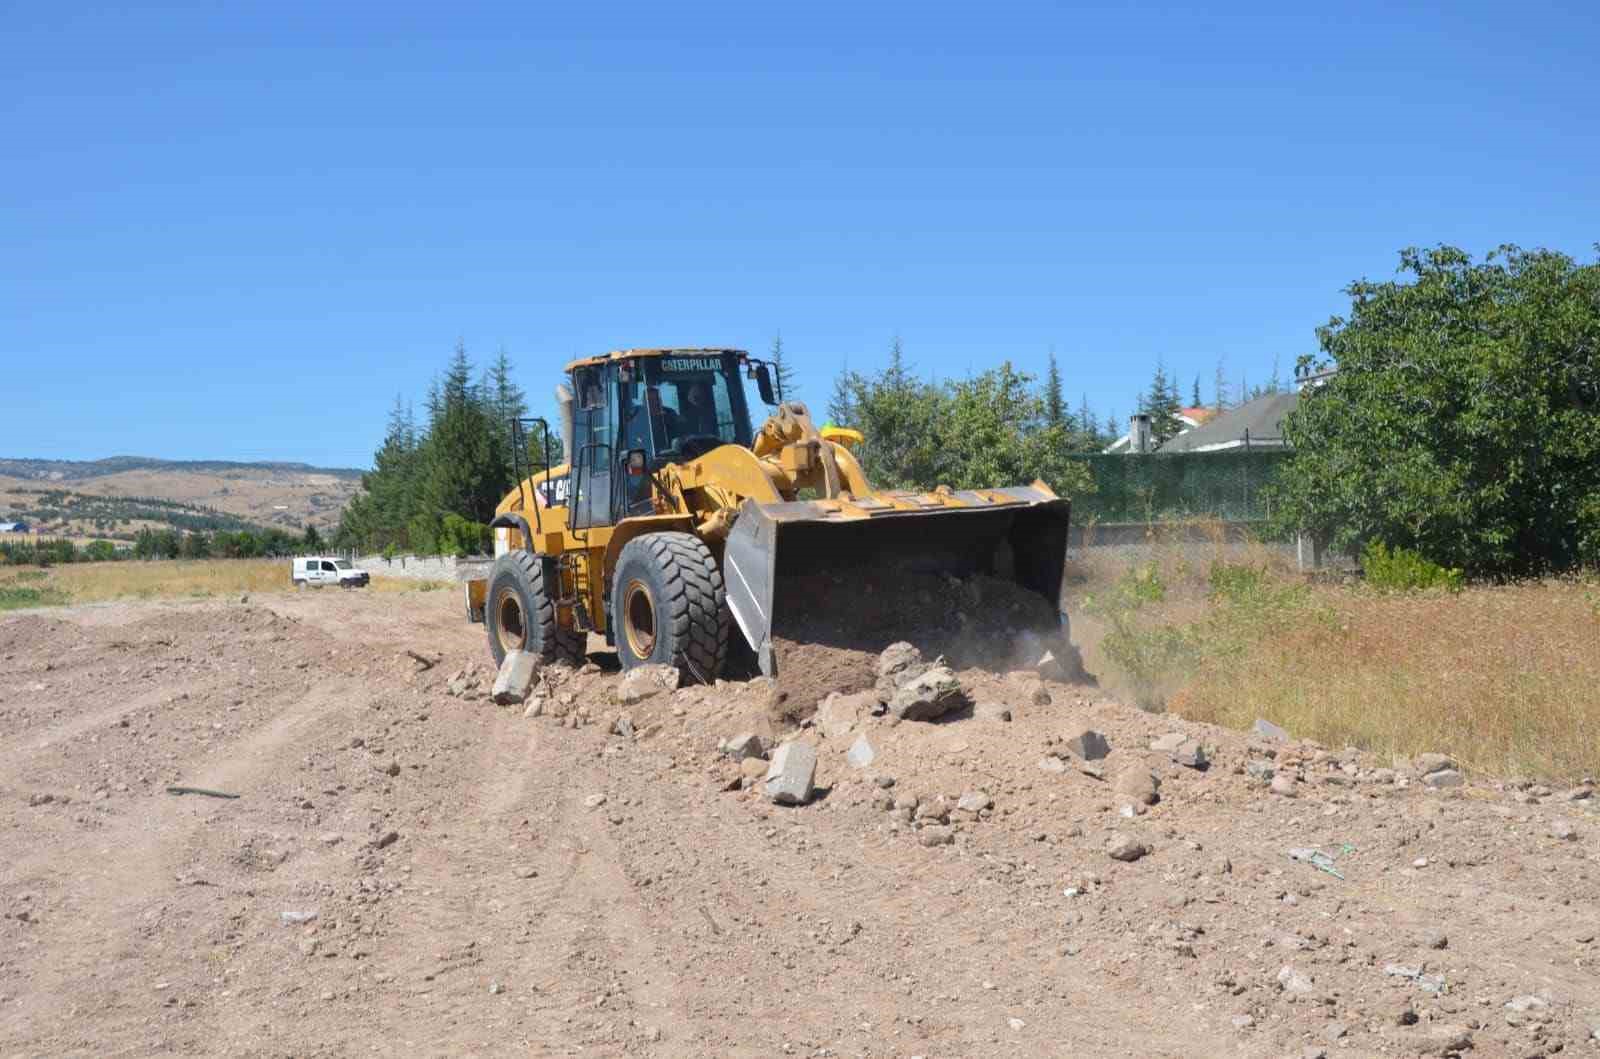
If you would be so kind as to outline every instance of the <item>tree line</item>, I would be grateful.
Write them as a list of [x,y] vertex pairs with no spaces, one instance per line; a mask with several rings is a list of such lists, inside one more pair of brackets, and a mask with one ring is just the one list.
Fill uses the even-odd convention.
[[[397,396],[382,443],[374,455],[373,469],[363,476],[363,490],[346,506],[333,539],[336,545],[375,553],[466,554],[480,551],[487,545],[488,528],[496,507],[515,480],[514,465],[520,465],[523,474],[542,461],[543,434],[526,438],[526,449],[516,452],[512,423],[529,415],[525,393],[514,381],[511,360],[503,349],[484,372],[477,374],[463,344],[458,343],[445,370],[429,387],[420,424],[411,405]],[[552,430],[549,457],[552,465],[560,462],[560,437]]]
[[303,534],[297,535],[278,529],[252,529],[209,533],[197,530],[187,532],[169,528],[143,528],[136,533],[130,546],[121,547],[109,540],[97,540],[81,544],[65,538],[44,537],[0,540],[0,565],[50,565],[135,559],[223,559],[284,557],[324,551],[325,541],[315,527],[308,525]]

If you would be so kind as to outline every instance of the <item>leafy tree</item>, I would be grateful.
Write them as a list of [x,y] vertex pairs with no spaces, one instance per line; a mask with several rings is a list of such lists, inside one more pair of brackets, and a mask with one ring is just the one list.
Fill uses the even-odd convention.
[[1429,561],[1477,576],[1513,576],[1600,562],[1600,264],[1581,265],[1562,253],[1504,246],[1477,263],[1463,250],[1442,246],[1400,253],[1401,280],[1350,284],[1351,311],[1317,330],[1322,359],[1302,357],[1299,372],[1336,366],[1338,374],[1307,390],[1284,428],[1297,453],[1280,480],[1280,511],[1285,522],[1352,552],[1374,541],[1416,552]]

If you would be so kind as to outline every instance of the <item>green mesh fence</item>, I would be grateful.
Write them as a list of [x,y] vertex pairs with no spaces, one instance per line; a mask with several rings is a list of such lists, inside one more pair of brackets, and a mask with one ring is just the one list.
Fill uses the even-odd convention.
[[1219,452],[1133,455],[1083,455],[1071,457],[1087,466],[1097,487],[1092,494],[1073,496],[1073,522],[1081,524],[1090,520],[1105,523],[1153,521],[1189,517],[1211,517],[1234,521],[1265,520],[1273,514],[1263,487],[1273,481],[1282,463],[1293,455],[1283,450],[1231,450]]

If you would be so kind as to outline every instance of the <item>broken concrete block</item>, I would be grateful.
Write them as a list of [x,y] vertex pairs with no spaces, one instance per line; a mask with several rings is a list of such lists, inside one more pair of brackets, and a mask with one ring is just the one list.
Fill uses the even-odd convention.
[[1109,753],[1111,749],[1107,740],[1101,733],[1092,729],[1085,729],[1065,742],[1066,749],[1081,760],[1092,761],[1104,759]]
[[616,691],[616,697],[619,703],[626,705],[634,704],[661,693],[676,690],[680,683],[680,673],[677,667],[660,664],[648,664],[631,669],[624,673]]
[[766,747],[760,736],[749,732],[744,732],[733,737],[724,744],[723,751],[726,755],[737,760],[752,758],[760,759],[766,757]]
[[526,699],[531,688],[537,666],[535,654],[519,650],[513,650],[506,653],[501,665],[491,693],[492,702],[502,705],[520,704]]
[[890,694],[928,669],[930,665],[923,660],[920,650],[910,643],[901,641],[890,645],[880,654],[877,665],[878,688]]
[[765,794],[770,801],[782,805],[803,805],[812,797],[817,758],[815,750],[805,743],[790,742],[780,745],[772,756],[765,778]]
[[877,752],[865,733],[861,733],[856,739],[847,753],[847,760],[853,767],[864,768],[869,766],[876,760]]
[[1202,771],[1208,768],[1209,760],[1202,744],[1193,739],[1185,739],[1182,743],[1171,751],[1171,759],[1176,763],[1186,767]]
[[1288,742],[1290,738],[1286,730],[1262,718],[1258,718],[1252,727],[1252,734],[1272,742]]
[[933,720],[965,704],[966,699],[959,681],[949,669],[941,665],[932,667],[909,681],[895,692],[889,703],[889,713],[903,720],[924,721]]

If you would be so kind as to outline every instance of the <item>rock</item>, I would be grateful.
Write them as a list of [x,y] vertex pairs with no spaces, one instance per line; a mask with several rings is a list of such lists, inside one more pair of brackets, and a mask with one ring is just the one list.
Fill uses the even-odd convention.
[[631,716],[623,714],[612,720],[608,727],[609,733],[625,739],[633,739],[635,732],[635,727]]
[[1291,777],[1285,774],[1278,774],[1273,777],[1270,783],[1270,789],[1273,794],[1292,798],[1297,796],[1297,782]]
[[392,777],[396,777],[400,775],[401,767],[398,761],[390,760],[381,770],[383,774]]
[[958,810],[975,814],[991,808],[993,804],[993,800],[988,793],[982,790],[964,792],[960,797],[956,806]]
[[374,841],[374,847],[377,849],[383,849],[394,844],[400,837],[397,831],[389,831]]
[[537,656],[532,653],[513,649],[505,654],[491,692],[491,701],[501,705],[521,704],[527,697],[535,676]]
[[1020,1031],[1026,1027],[1026,1023],[1023,1019],[1015,1017],[1010,1017],[1007,1021],[1010,1029],[1014,1032]]
[[1439,1023],[1430,1026],[1416,1035],[1411,1042],[1418,1054],[1426,1056],[1437,1055],[1441,1056],[1466,1050],[1472,1047],[1472,1034],[1469,1028],[1460,1024]]
[[918,839],[921,845],[929,847],[952,844],[954,840],[954,829],[947,826],[926,826],[920,830]]
[[1555,819],[1547,826],[1547,833],[1550,837],[1562,841],[1575,841],[1578,833],[1576,827],[1569,821],[1565,819]]
[[928,669],[899,688],[889,702],[889,713],[903,720],[920,721],[933,720],[965,704],[966,700],[959,681],[947,667],[939,665]]
[[813,783],[817,762],[816,750],[804,743],[788,742],[779,746],[772,756],[765,778],[765,795],[773,803],[783,805],[804,805],[813,796]]
[[1418,775],[1423,775],[1448,769],[1456,769],[1456,763],[1447,755],[1440,753],[1423,753],[1416,756],[1413,760],[1414,768]]
[[973,715],[980,720],[1000,722],[1010,722],[1012,718],[1011,710],[999,704],[990,702],[976,704]]
[[881,789],[887,790],[895,786],[896,782],[895,777],[888,775],[879,775],[873,778],[874,784]]
[[1085,729],[1065,742],[1066,748],[1078,758],[1087,761],[1103,760],[1110,752],[1111,748],[1104,735],[1093,729]]
[[880,653],[876,668],[879,689],[890,695],[928,669],[930,665],[923,660],[920,650],[908,642],[901,641],[891,644]]
[[1023,693],[1026,701],[1035,706],[1050,706],[1053,700],[1049,691],[1043,682],[1038,679],[1031,679],[1024,684]]
[[339,844],[344,839],[341,834],[334,832],[327,832],[319,835],[318,839],[323,845],[332,846]]
[[1066,763],[1059,758],[1054,756],[1046,756],[1039,761],[1039,768],[1044,771],[1059,774],[1065,772],[1067,768]]
[[1313,979],[1296,969],[1291,965],[1284,965],[1276,977],[1280,987],[1285,992],[1294,995],[1305,995],[1311,993],[1314,988]]
[[661,664],[648,664],[631,669],[624,673],[616,689],[615,695],[618,702],[624,705],[632,705],[659,694],[676,690],[680,684],[681,675],[677,667]]
[[1254,1026],[1254,1017],[1248,1014],[1241,1014],[1231,1017],[1231,1023],[1237,1029],[1248,1029]]
[[1112,859],[1125,862],[1131,862],[1136,861],[1146,855],[1149,851],[1147,846],[1130,836],[1119,833],[1113,833],[1108,840],[1106,846],[1106,853]]
[[769,764],[763,758],[747,757],[739,762],[741,776],[752,781],[758,781],[764,778]]
[[1244,764],[1245,772],[1251,779],[1264,783],[1274,778],[1276,772],[1275,768],[1270,762],[1259,759],[1250,759]]
[[47,805],[51,803],[55,800],[53,795],[48,793],[37,793],[30,796],[27,803],[31,807],[37,807]]
[[1158,800],[1159,780],[1148,769],[1141,767],[1133,767],[1119,774],[1112,785],[1117,792],[1145,805],[1155,804]]
[[1285,743],[1289,741],[1289,735],[1286,730],[1262,718],[1257,718],[1252,727],[1252,734],[1272,742]]
[[1197,740],[1187,739],[1171,752],[1171,759],[1179,765],[1200,771],[1203,771],[1209,767],[1209,761],[1203,746]]
[[281,922],[285,925],[303,925],[318,919],[318,911],[314,909],[304,910],[285,910],[280,913]]
[[1170,733],[1152,740],[1149,745],[1150,750],[1171,754],[1189,738],[1182,733]]
[[856,768],[867,768],[876,760],[877,752],[865,733],[861,733],[851,746],[846,756],[847,762]]
[[1329,1023],[1322,1028],[1321,1035],[1324,1040],[1331,1042],[1337,1041],[1347,1036],[1349,1029],[1346,1023],[1335,1021]]
[[910,812],[914,811],[919,805],[919,798],[915,795],[908,793],[903,793],[896,796],[894,800],[894,809]]
[[724,754],[737,760],[741,760],[749,758],[764,759],[766,755],[766,747],[760,736],[749,732],[743,732],[733,737],[726,742],[723,749]]
[[528,702],[523,714],[524,718],[529,719],[537,718],[544,713],[545,703],[543,697],[535,696]]
[[497,981],[492,981],[488,987],[488,992],[492,995],[499,995],[504,992],[504,987]]
[[1440,931],[1435,930],[1425,932],[1419,939],[1425,948],[1436,950],[1442,950],[1448,947],[1448,936]]
[[1514,997],[1504,1005],[1505,1009],[1520,1014],[1543,1010],[1549,1007],[1549,1002],[1542,997],[1530,994]]
[[858,728],[865,719],[879,709],[882,699],[878,693],[870,691],[851,694],[832,693],[819,703],[813,721],[818,730],[828,739],[842,738]]
[[926,821],[941,824],[946,823],[948,819],[948,809],[941,798],[939,801],[927,801],[919,803],[915,810],[914,817],[917,821]]
[[1464,776],[1460,771],[1453,769],[1442,769],[1424,775],[1421,781],[1425,786],[1437,789],[1459,787],[1464,783]]
[[597,808],[604,805],[607,800],[607,796],[601,792],[587,796],[584,800],[585,807],[592,809]]

